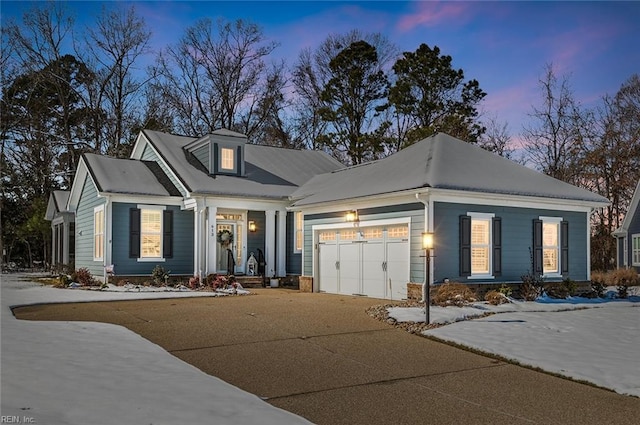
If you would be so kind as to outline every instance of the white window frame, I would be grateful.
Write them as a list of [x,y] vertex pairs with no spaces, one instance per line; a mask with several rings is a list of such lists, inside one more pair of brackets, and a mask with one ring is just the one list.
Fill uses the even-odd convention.
[[294,221],[293,226],[294,235],[293,253],[301,253],[303,249],[304,241],[304,217],[302,211],[294,211]]
[[[632,266],[636,266],[634,267],[640,266],[640,233],[636,233],[638,234],[632,234],[631,238],[632,242]],[[637,247],[634,242],[637,240]]]
[[[220,166],[221,170],[230,171],[235,171],[235,149],[226,147],[220,147]],[[224,166],[229,165],[230,160],[230,166]]]
[[[542,246],[543,253],[542,256],[542,261],[543,277],[551,277],[553,278],[562,277],[561,250],[561,243],[562,245],[561,236],[561,224],[564,218],[560,217],[538,217],[542,222],[543,229]],[[544,245],[544,228],[545,224],[552,224],[556,225],[557,233],[556,239],[557,243],[555,247],[550,245]],[[557,270],[549,272],[545,271],[544,256],[545,250],[553,249],[555,248],[556,252],[557,266]]]
[[[92,237],[93,253],[93,261],[104,261],[104,256],[105,245],[104,243],[106,222],[105,224],[105,208],[104,204],[94,208],[93,215],[93,233]],[[97,239],[99,236],[99,243],[97,243]]]
[[[471,273],[468,277],[468,279],[491,279],[495,278],[493,274],[493,233],[492,229],[493,221],[495,217],[495,213],[488,213],[468,212],[467,216],[471,217],[471,231],[470,238],[473,242],[473,221],[475,220],[488,221],[488,244],[481,246],[486,246],[488,250],[488,272],[476,273],[473,272],[473,259],[471,258]],[[473,256],[474,243],[471,243],[471,257]],[[478,244],[474,245],[478,248]]]
[[[164,221],[163,212],[167,208],[165,206],[151,205],[137,205],[137,207],[140,211],[140,255],[137,261],[140,262],[162,262],[166,261],[162,254],[163,254],[164,250],[163,243],[164,225]],[[160,240],[159,257],[147,257],[143,256],[143,249],[144,233],[142,223],[142,218],[145,210],[148,211],[155,211],[160,212],[160,230],[159,232]]]
[[627,236],[625,236],[622,238],[623,248],[623,258],[622,265],[625,267],[627,267],[629,262],[628,253],[628,241]]

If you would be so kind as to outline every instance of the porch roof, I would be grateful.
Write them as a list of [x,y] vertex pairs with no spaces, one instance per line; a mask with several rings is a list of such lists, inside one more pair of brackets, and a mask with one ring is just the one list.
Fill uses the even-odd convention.
[[384,159],[316,176],[293,193],[294,207],[384,194],[422,188],[434,188],[474,192],[552,198],[588,202],[600,205],[607,205],[609,200],[599,195],[548,176],[443,133],[439,133],[404,149]]

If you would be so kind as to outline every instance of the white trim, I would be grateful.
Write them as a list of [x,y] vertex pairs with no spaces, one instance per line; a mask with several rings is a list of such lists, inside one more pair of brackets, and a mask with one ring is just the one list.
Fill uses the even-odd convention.
[[[293,211],[293,248],[292,252],[295,254],[299,254],[303,252],[304,246],[304,216],[303,211]],[[300,239],[298,236],[298,214],[300,215],[301,231]],[[298,249],[298,242],[300,242],[300,249]]]
[[[543,270],[542,278],[562,278],[562,261],[561,248],[562,242],[561,238],[562,234],[561,228],[561,224],[564,218],[562,217],[539,216],[539,220],[541,220],[543,224],[543,243],[542,247],[543,251],[543,262],[542,266]],[[549,223],[557,225],[557,243],[556,248],[557,268],[557,272],[553,272],[547,273],[544,272],[544,252],[545,248],[544,241],[544,223]]]
[[515,207],[535,209],[550,209],[562,211],[590,212],[592,208],[603,207],[610,204],[603,202],[556,198],[537,196],[513,195],[505,194],[467,191],[446,189],[420,188],[382,194],[339,200],[296,205],[296,202],[304,202],[304,198],[300,199],[292,199],[293,206],[289,207],[290,210],[303,209],[311,214],[334,211],[337,209],[363,209],[365,204],[367,207],[386,206],[394,204],[415,202],[415,195],[427,195],[431,201],[449,203]]
[[[398,218],[375,220],[368,220],[359,222],[359,227],[378,226],[382,226],[396,224],[411,224],[411,217],[402,217]],[[339,222],[333,223],[312,225],[312,231],[314,232],[317,230],[338,229],[349,228],[355,227],[353,223]]]
[[635,250],[633,245],[634,239],[636,239],[640,240],[640,233],[636,233],[631,235],[631,260],[632,266],[636,267],[640,266],[640,262],[640,258],[638,258],[639,261],[634,261],[635,259],[635,251],[638,251],[638,256],[640,257],[640,250]]
[[137,204],[142,201],[147,205],[162,205],[183,207],[183,198],[174,196],[158,196],[144,195],[122,194],[107,192],[101,192],[97,195],[103,197],[107,196],[111,198],[112,202]]
[[[105,257],[105,243],[104,243],[106,236],[106,228],[105,221],[106,223],[105,205],[101,203],[101,205],[94,207],[92,221],[93,221],[92,242],[93,257],[93,261],[103,261]],[[102,239],[102,255],[97,257],[96,253],[96,236],[100,234],[96,232],[96,214],[102,211],[102,233],[101,231]]]
[[[466,278],[470,280],[477,279],[494,279],[493,268],[493,220],[495,217],[495,213],[467,212],[467,216],[472,218],[471,227],[473,224],[473,219],[485,221],[489,222],[488,233],[488,263],[489,273],[475,273],[471,270],[471,274]],[[473,243],[470,244],[471,250],[473,250]],[[473,232],[473,227],[471,229],[471,235]],[[473,269],[472,263],[470,268]]]
[[156,257],[143,257],[143,248],[142,246],[143,242],[142,217],[143,210],[158,211],[165,211],[167,206],[160,205],[137,204],[137,207],[140,211],[140,255],[137,259],[138,262],[154,262],[152,261],[162,262],[166,261],[162,254],[164,249],[163,242],[164,222],[162,213],[160,216],[160,233],[159,231],[160,239],[160,256]]

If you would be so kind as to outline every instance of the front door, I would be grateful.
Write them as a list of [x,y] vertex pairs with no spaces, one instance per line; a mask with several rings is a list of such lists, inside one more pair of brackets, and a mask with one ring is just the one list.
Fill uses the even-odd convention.
[[[232,222],[218,221],[216,226],[217,244],[217,268],[218,273],[235,274],[244,273],[244,264],[245,262],[243,248],[243,227],[241,223],[237,222]],[[235,263],[235,268],[230,270],[228,250],[232,251]]]

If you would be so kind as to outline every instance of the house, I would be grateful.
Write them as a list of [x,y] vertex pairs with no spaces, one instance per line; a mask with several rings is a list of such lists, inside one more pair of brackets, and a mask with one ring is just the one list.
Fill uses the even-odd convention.
[[521,282],[521,276],[528,273],[542,276],[546,281],[561,281],[566,278],[582,282],[590,279],[590,216],[593,210],[609,204],[607,198],[557,180],[445,134],[439,133],[380,160],[315,176],[292,194],[290,211],[303,213],[304,233],[302,274],[312,278],[313,290],[344,294],[356,294],[389,299],[407,298],[406,282],[425,282],[425,252],[421,244],[422,232],[433,232],[435,242],[429,271],[431,282],[457,281],[463,283],[488,284]]
[[119,159],[93,154],[82,155],[70,192],[66,209],[75,213],[75,268],[88,268],[94,276],[105,280],[109,271],[120,277],[149,276],[155,266],[160,265],[174,276],[205,276],[210,273],[247,273],[246,263],[252,254],[264,264],[266,274],[281,276],[301,273],[301,214],[288,212],[289,196],[313,176],[344,167],[340,163],[322,152],[293,150],[249,144],[245,135],[226,130],[218,130],[203,137],[189,137],[144,130],[139,134],[129,159]]
[[634,267],[640,274],[640,180],[636,187],[627,213],[620,228],[614,231],[613,235],[616,239],[616,260],[618,268]]
[[56,190],[50,194],[45,215],[45,220],[50,221],[52,230],[50,266],[57,268],[68,266],[73,267],[75,248],[75,217],[72,211],[67,210],[67,204],[69,197],[70,191]]
[[99,277],[112,265],[117,276],[148,276],[158,263],[174,275],[201,276],[211,273],[251,274],[247,262],[252,254],[266,264],[263,273],[276,276],[297,275],[310,290],[391,299],[407,298],[407,282],[425,282],[425,252],[421,247],[422,233],[433,232],[436,242],[429,271],[431,282],[455,281],[478,284],[517,283],[526,272],[541,275],[548,281],[574,280],[583,282],[590,278],[590,216],[593,210],[609,203],[604,197],[559,181],[440,132],[384,159],[347,168],[322,152],[293,150],[249,144],[244,135],[221,129],[198,139],[145,130],[140,133],[129,160],[89,154],[82,156],[66,206],[76,217],[76,268],[85,267]]

